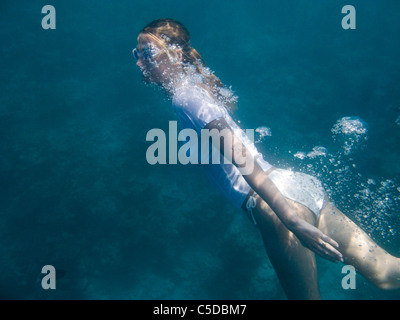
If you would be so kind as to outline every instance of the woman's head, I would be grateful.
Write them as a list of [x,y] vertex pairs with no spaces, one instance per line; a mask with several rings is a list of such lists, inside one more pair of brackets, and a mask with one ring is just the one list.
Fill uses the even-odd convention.
[[[190,33],[183,24],[173,19],[164,18],[153,21],[144,27],[139,34],[137,47],[134,51],[138,66],[144,74],[146,81],[152,82],[160,85],[172,92],[174,83],[189,73],[194,73],[201,76],[203,85],[217,98],[221,97],[220,90],[225,87],[220,80],[207,68],[205,62],[198,52],[191,45]],[[227,104],[232,103],[228,101]]]
[[200,62],[204,64],[204,61],[195,49],[190,46],[190,36],[189,32],[183,24],[175,20],[166,18],[167,19],[159,19],[152,22],[142,29],[138,38],[138,43],[154,45],[160,49],[165,51],[169,56],[176,61],[177,57],[181,62],[195,65]]
[[[172,19],[159,19],[150,23],[142,29],[138,37],[138,45],[136,51],[137,64],[144,73],[146,80],[161,84],[169,83],[173,76],[180,72],[184,72],[184,67],[188,65],[197,66],[205,63],[197,52],[190,44],[190,36],[189,32],[184,25],[177,21]],[[196,68],[199,73],[200,71],[198,68]]]

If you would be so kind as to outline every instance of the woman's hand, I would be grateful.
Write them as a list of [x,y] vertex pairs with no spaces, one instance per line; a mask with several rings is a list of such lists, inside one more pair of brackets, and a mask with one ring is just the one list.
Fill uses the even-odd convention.
[[299,219],[294,227],[290,228],[293,233],[295,234],[302,244],[304,246],[328,260],[336,262],[338,261],[343,262],[343,255],[337,250],[339,247],[338,243],[323,233],[318,229],[312,225],[301,219]]

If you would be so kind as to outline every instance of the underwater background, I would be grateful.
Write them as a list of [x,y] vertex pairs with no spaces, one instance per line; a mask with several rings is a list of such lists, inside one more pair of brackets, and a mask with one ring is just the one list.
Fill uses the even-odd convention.
[[[192,43],[215,73],[239,98],[239,107],[234,116],[243,128],[257,129],[257,146],[266,160],[277,166],[314,174],[320,178],[334,202],[392,255],[400,256],[400,60],[400,2],[396,0],[330,1],[262,0],[142,1],[133,0],[105,1],[20,1],[2,0],[0,8],[0,299],[286,299],[265,253],[259,233],[245,214],[231,206],[196,165],[149,165],[146,160],[146,133],[153,128],[168,129],[168,121],[176,120],[171,104],[160,90],[145,84],[132,56],[138,33],[151,20],[168,17],[181,21],[191,32]],[[321,295],[325,299],[400,299],[400,291],[380,291],[358,274],[356,290],[343,290],[341,266],[317,257]],[[41,289],[42,268],[51,264],[57,269],[57,287],[54,291]],[[357,30],[344,30],[341,25],[343,5],[353,4],[357,13]],[[56,30],[42,30],[42,7],[49,4],[56,8]]]

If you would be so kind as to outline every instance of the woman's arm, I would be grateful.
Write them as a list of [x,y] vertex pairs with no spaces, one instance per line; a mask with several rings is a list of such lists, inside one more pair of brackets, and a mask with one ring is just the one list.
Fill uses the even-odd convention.
[[[271,208],[276,214],[285,226],[297,236],[303,245],[324,257],[330,260],[338,261],[342,261],[343,257],[337,249],[338,245],[335,241],[324,234],[318,229],[300,218],[292,208],[281,193],[260,166],[238,137],[234,133],[225,119],[221,118],[209,123],[205,128],[210,130],[214,129],[218,130],[220,139],[217,147],[224,156],[236,166],[243,175],[244,178],[251,187]],[[215,143],[214,139],[211,140]]]

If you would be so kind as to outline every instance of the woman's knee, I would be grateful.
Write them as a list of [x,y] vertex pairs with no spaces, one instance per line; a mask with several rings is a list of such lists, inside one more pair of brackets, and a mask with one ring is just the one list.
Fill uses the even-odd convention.
[[383,290],[392,290],[400,288],[400,259],[389,255],[386,259],[381,259],[380,264],[379,263],[375,275],[375,276],[372,282],[379,288]]

